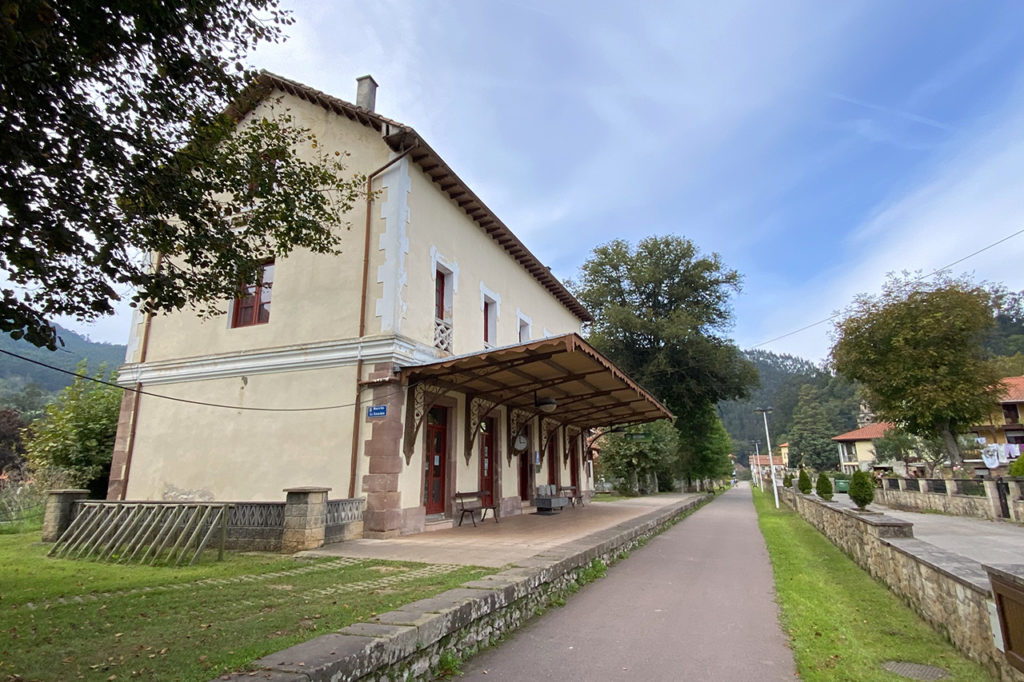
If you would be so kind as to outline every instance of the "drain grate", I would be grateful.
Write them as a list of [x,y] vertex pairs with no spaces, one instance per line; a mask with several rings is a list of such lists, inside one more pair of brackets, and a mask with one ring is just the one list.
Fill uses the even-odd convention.
[[902,661],[887,661],[882,664],[883,669],[905,678],[916,680],[941,680],[949,677],[949,675],[944,669],[934,666]]

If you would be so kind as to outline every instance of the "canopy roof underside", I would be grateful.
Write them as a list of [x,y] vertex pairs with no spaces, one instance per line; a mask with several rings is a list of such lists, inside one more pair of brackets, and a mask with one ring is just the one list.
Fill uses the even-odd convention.
[[410,387],[416,384],[430,384],[447,391],[459,392],[512,408],[541,413],[536,403],[552,399],[558,403],[552,412],[543,412],[545,417],[584,428],[641,423],[674,416],[668,409],[575,333],[450,358],[425,364],[403,368],[402,374]]

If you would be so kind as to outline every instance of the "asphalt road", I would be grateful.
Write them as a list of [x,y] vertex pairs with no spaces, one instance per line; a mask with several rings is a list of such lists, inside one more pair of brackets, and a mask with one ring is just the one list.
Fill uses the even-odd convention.
[[601,681],[612,680],[794,680],[794,659],[779,624],[771,568],[747,485],[731,490],[609,569],[606,577],[583,588],[564,607],[552,609],[494,649],[488,650],[463,665],[463,679],[488,681],[549,679]]

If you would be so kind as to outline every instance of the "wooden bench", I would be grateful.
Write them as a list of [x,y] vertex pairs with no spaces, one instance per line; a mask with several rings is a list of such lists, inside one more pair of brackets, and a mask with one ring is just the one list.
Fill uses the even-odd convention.
[[496,523],[498,522],[498,513],[497,506],[494,502],[490,493],[479,491],[473,491],[471,492],[458,492],[452,497],[455,504],[455,512],[460,514],[458,526],[462,525],[465,515],[469,514],[474,526],[476,526],[475,516],[475,512],[481,511],[481,521],[483,521],[486,515],[486,511],[490,509]]
[[578,504],[584,507],[584,498],[581,491],[580,493],[575,486],[564,486],[559,488],[558,493],[561,496],[568,498],[570,504],[574,507]]

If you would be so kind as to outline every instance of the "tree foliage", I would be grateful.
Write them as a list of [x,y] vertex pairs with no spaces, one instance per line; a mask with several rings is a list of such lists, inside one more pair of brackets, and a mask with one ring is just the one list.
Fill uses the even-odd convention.
[[860,400],[855,384],[829,370],[795,356],[760,350],[746,350],[743,355],[756,366],[761,384],[748,399],[724,401],[718,404],[718,411],[726,428],[733,440],[733,449],[741,463],[746,463],[754,452],[753,439],[764,445],[764,427],[761,417],[753,411],[758,407],[771,406],[773,410],[769,423],[772,443],[781,443],[790,440],[794,416],[801,388],[809,385],[819,392],[821,405],[827,416],[827,423],[833,436],[855,428]]
[[613,479],[625,481],[628,492],[637,493],[653,477],[658,478],[659,487],[666,485],[670,490],[673,477],[673,463],[677,456],[679,435],[669,420],[660,420],[646,425],[628,427],[623,433],[611,433],[603,437],[599,460],[601,473]]
[[730,297],[739,290],[740,277],[736,271],[726,268],[717,254],[702,255],[691,241],[679,236],[651,237],[641,240],[634,248],[622,239],[597,247],[581,268],[579,278],[568,286],[596,317],[589,329],[588,340],[665,404],[676,416],[680,439],[678,473],[689,478],[705,478],[730,466],[727,456],[731,447],[713,410],[718,401],[745,397],[757,382],[756,370],[724,334],[731,326]]
[[578,279],[569,286],[596,318],[589,328],[588,340],[660,399],[683,421],[721,400],[746,396],[757,380],[756,371],[730,340],[722,336],[731,326],[730,296],[739,290],[740,276],[736,271],[726,268],[717,254],[702,256],[692,242],[680,236],[650,237],[641,240],[634,249],[622,239],[597,247],[581,268]]
[[819,471],[835,468],[839,461],[838,450],[831,438],[835,433],[831,422],[823,404],[822,392],[809,384],[801,387],[797,406],[793,414],[793,420],[789,436],[789,450],[791,464],[807,466]]
[[[55,468],[66,470],[72,477],[72,484],[89,488],[95,497],[103,495],[111,461],[122,393],[120,388],[95,382],[85,378],[89,370],[83,361],[78,368],[79,377],[59,394],[58,398],[46,408],[45,415],[31,424],[25,436],[26,457],[34,468]],[[112,380],[113,374],[106,378],[102,366],[94,378]]]
[[805,468],[801,467],[799,471],[797,486],[800,491],[804,494],[809,494],[812,489],[812,485],[810,477]]
[[676,425],[681,435],[679,443],[679,454],[677,466],[677,475],[688,482],[700,480],[717,480],[730,476],[733,470],[733,464],[729,456],[731,452],[731,440],[716,412],[711,406],[707,406],[704,412]]
[[[0,301],[0,330],[52,349],[57,339],[47,320],[61,314],[87,321],[112,312],[123,291],[133,289],[132,304],[161,313],[193,304],[204,313],[217,312],[218,302],[232,298],[241,282],[255,282],[260,262],[300,247],[327,254],[339,250],[340,234],[336,229],[361,188],[361,178],[343,179],[343,157],[323,152],[311,132],[295,125],[288,112],[270,107],[266,116],[249,114],[250,105],[264,93],[241,61],[257,43],[278,41],[291,17],[277,9],[277,0],[196,0],[187,3],[90,1],[57,4],[39,0],[6,4],[0,37],[0,114],[0,272],[6,280]],[[150,253],[161,253],[163,268],[151,268]]]
[[24,452],[24,446],[22,440],[22,431],[27,425],[19,412],[10,408],[1,408],[0,413],[0,473],[10,468],[15,468],[20,466],[23,460]]
[[818,496],[822,499],[829,501],[833,498],[833,487],[831,481],[825,473],[819,473],[817,479],[815,486],[815,490]]
[[874,499],[874,487],[869,474],[864,471],[858,470],[853,473],[848,494],[851,500],[862,510],[866,508]]
[[861,384],[877,416],[923,438],[942,437],[954,466],[962,461],[955,435],[984,419],[997,403],[1001,388],[998,373],[984,351],[983,340],[993,327],[997,303],[991,290],[968,280],[940,277],[927,282],[904,273],[903,277],[889,276],[879,296],[859,295],[836,327],[836,339],[831,356],[836,370]]

